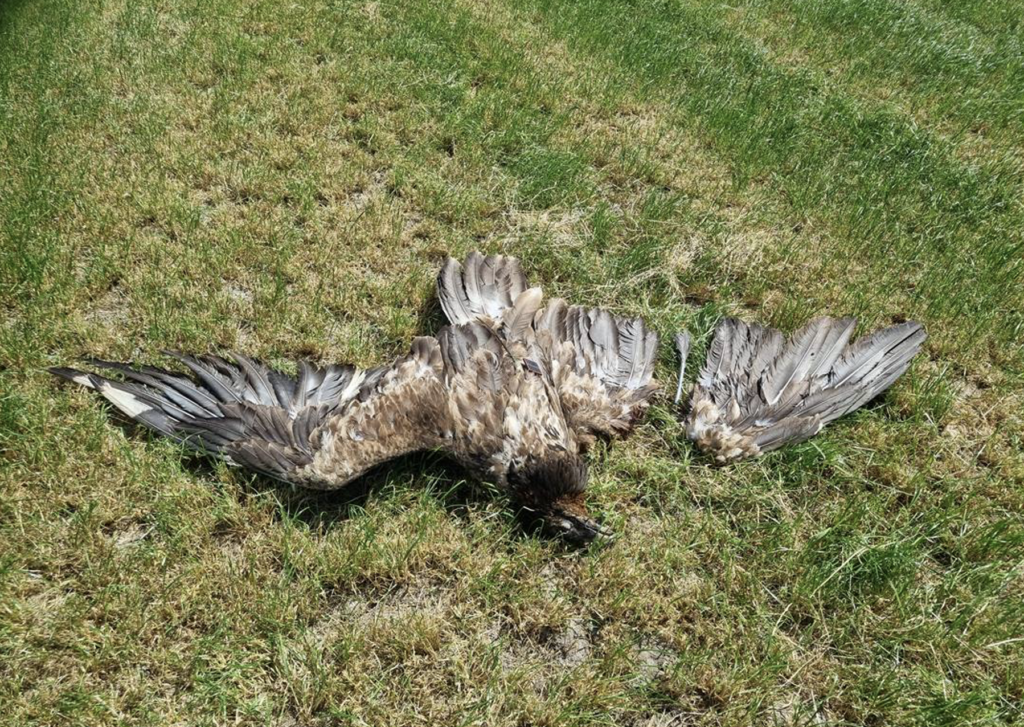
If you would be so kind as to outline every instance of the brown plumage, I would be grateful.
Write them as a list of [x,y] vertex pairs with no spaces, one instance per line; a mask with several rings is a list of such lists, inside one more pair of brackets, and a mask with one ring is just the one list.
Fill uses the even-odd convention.
[[[781,331],[727,317],[719,321],[705,364],[693,389],[686,418],[687,436],[721,464],[755,456],[813,436],[828,423],[856,409],[885,391],[905,372],[927,336],[919,323],[907,322],[878,331],[851,344],[849,340],[856,324],[855,319],[817,318],[785,341]],[[690,340],[685,332],[676,337],[681,363],[676,402],[682,398],[682,383]]]
[[595,436],[617,437],[627,434],[644,411],[655,388],[652,378],[657,339],[641,320],[617,318],[604,310],[569,306],[557,298],[543,308],[540,288],[529,288],[517,259],[473,253],[463,267],[450,258],[438,277],[438,294],[451,323],[434,337],[416,338],[409,353],[390,365],[362,371],[350,366],[315,367],[303,361],[295,378],[242,355],[199,357],[169,353],[189,370],[190,377],[155,368],[92,360],[92,367],[120,374],[117,379],[69,368],[50,369],[57,375],[98,391],[125,415],[198,450],[296,485],[317,489],[339,489],[373,467],[404,454],[424,450],[444,450],[478,476],[503,486],[523,508],[538,515],[548,531],[576,541],[586,541],[603,531],[587,516],[583,501],[587,475],[582,453]]

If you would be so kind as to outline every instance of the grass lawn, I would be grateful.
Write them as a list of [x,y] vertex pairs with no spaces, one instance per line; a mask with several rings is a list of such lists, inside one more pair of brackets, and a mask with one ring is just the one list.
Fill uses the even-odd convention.
[[[738,725],[1024,725],[1024,18],[1018,0],[416,0],[371,2],[255,0],[7,0],[0,10],[0,723],[13,725]],[[60,385],[43,369],[89,356],[157,363],[160,349],[241,350],[277,363],[301,357],[370,365],[404,353],[410,339],[442,325],[432,283],[441,259],[476,249],[515,254],[549,293],[647,318],[664,337],[658,377],[674,391],[671,334],[685,325],[696,338],[691,378],[717,318],[728,313],[793,329],[815,314],[859,315],[861,333],[908,317],[923,321],[931,336],[915,366],[885,397],[806,443],[741,465],[715,469],[690,446],[665,398],[630,441],[594,453],[590,501],[594,514],[621,535],[613,546],[573,551],[518,529],[510,504],[435,455],[411,457],[339,493],[310,494],[184,455],[177,446],[119,425],[96,395]]]

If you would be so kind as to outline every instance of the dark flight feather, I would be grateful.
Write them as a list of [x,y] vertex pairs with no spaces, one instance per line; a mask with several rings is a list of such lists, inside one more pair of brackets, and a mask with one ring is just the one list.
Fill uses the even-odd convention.
[[[329,428],[369,406],[376,415],[390,421],[409,417],[409,408],[418,408],[419,419],[433,418],[443,430],[446,413],[431,392],[431,381],[440,382],[442,364],[436,339],[416,339],[409,354],[390,366],[364,373],[350,366],[318,367],[303,360],[295,378],[241,354],[232,354],[233,364],[218,356],[194,356],[168,352],[194,375],[190,378],[152,367],[134,368],[124,363],[91,360],[92,367],[121,374],[119,380],[69,368],[51,368],[54,374],[98,391],[128,417],[188,446],[279,479],[311,487],[333,486],[331,470],[317,471],[316,457],[330,437],[355,436],[349,432]],[[414,449],[436,447],[438,440],[433,431],[402,432],[402,437],[380,438],[373,453],[353,444],[335,455],[337,461],[325,465],[360,473],[374,464]],[[486,332],[474,331],[463,336],[468,342],[466,356],[487,337]],[[378,423],[371,418],[362,423],[371,430]],[[399,398],[387,396],[394,389],[402,390]],[[390,387],[386,392],[381,386],[386,380]]]

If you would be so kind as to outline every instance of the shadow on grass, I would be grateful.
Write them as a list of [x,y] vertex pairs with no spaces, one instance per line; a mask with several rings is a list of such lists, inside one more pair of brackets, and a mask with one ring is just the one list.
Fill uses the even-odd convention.
[[[427,488],[450,515],[465,520],[472,506],[501,496],[494,493],[493,488],[473,481],[470,473],[444,453],[427,451],[408,454],[378,465],[346,485],[330,490],[304,488],[243,468],[237,468],[251,477],[235,486],[238,496],[247,493],[261,495],[272,494],[280,506],[276,515],[279,521],[288,519],[301,522],[311,529],[328,529],[349,519],[360,512],[373,494],[392,488],[396,490]],[[222,480],[218,458],[193,449],[182,443],[180,447],[181,466],[194,478],[211,482]],[[166,442],[165,437],[113,409],[109,421],[121,430],[127,438]],[[417,478],[426,481],[418,487],[414,482]]]
[[[219,459],[179,444],[180,466],[193,477],[214,487],[220,486],[232,489],[237,500],[249,495],[272,497],[277,506],[273,517],[279,523],[290,521],[300,523],[313,532],[327,532],[361,515],[373,495],[387,492],[425,493],[450,516],[468,525],[471,512],[494,500],[502,503],[515,526],[509,534],[515,541],[542,536],[540,523],[535,516],[515,506],[494,484],[476,482],[468,471],[443,452],[434,451],[411,453],[378,465],[346,485],[332,490],[307,489],[242,468],[237,470],[246,474],[235,483],[225,482]],[[127,438],[149,440],[154,443],[168,440],[155,432],[115,411],[110,418],[111,423],[121,429]],[[567,550],[578,549],[566,543]]]
[[417,317],[417,328],[421,333],[418,335],[436,335],[444,326],[448,325],[448,321],[442,307],[439,299],[435,296],[430,296],[420,308]]
[[[463,468],[442,453],[422,452],[403,456],[377,466],[342,488],[322,491],[302,489],[261,476],[254,478],[252,487],[261,492],[273,491],[281,505],[278,515],[279,519],[290,518],[303,523],[313,530],[333,528],[363,511],[371,495],[393,488],[399,490],[417,490],[426,488],[447,513],[462,520],[467,520],[470,509],[477,504],[487,502],[491,497],[484,486],[474,485]],[[426,481],[419,484],[414,483],[418,479]]]

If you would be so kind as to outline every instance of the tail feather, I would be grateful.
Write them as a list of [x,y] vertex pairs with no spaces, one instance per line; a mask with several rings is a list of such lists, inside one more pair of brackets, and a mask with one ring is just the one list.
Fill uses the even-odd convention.
[[589,321],[588,336],[593,344],[597,356],[595,362],[598,370],[614,372],[616,380],[620,379],[618,368],[617,354],[619,349],[619,329],[609,312],[601,309],[592,309],[586,312],[584,320]]
[[720,322],[691,400],[687,436],[725,461],[750,456],[813,436],[823,425],[857,409],[886,390],[904,373],[926,338],[925,330],[917,323],[910,322],[883,329],[850,345],[850,337],[857,321],[851,318],[838,319],[820,318],[810,322],[785,343],[780,332],[728,318]]
[[[476,352],[481,349],[488,352],[486,358],[495,363],[502,361],[502,346],[489,327],[479,323],[468,324],[447,327],[438,334],[441,354],[455,372],[461,373],[466,370]],[[490,387],[496,391],[500,386],[500,379]],[[500,376],[500,372],[495,371],[493,376]]]
[[512,306],[503,312],[501,326],[506,337],[511,340],[521,340],[526,336],[527,332],[532,326],[537,312],[541,306],[543,295],[541,288],[535,287],[523,291],[517,296]]
[[[647,327],[642,319],[620,318],[603,309],[590,309],[579,306],[565,307],[561,301],[553,301],[544,315],[544,325],[561,339],[572,342],[576,357],[576,366],[578,370],[594,376],[606,383],[622,389],[641,390],[649,384],[653,376],[657,347],[657,334]],[[564,312],[559,320],[552,320],[550,312],[554,309]]]
[[648,386],[653,378],[658,346],[657,334],[649,328],[641,318],[619,320],[620,340],[628,343],[620,356],[620,370],[624,373],[620,379],[624,388],[640,390]]
[[465,269],[462,276],[462,280],[466,296],[473,308],[474,318],[487,314],[487,302],[482,278],[483,276],[484,258],[481,253],[475,251],[466,258]]
[[619,369],[624,372],[626,388],[635,389],[639,388],[653,376],[653,369],[656,352],[651,345],[651,338],[647,333],[645,325],[636,319],[625,319],[619,325],[619,339],[620,343],[619,358]]
[[437,284],[438,296],[443,309],[449,321],[453,324],[467,323],[475,320],[476,316],[463,282],[462,267],[455,258],[448,258],[438,275]]
[[547,330],[558,341],[570,340],[566,326],[568,307],[565,301],[559,297],[549,301],[548,305],[539,311],[535,317],[534,326],[535,330]]
[[712,387],[715,381],[722,378],[722,365],[728,358],[728,352],[731,347],[736,325],[744,325],[740,320],[729,318],[723,318],[716,326],[715,335],[709,348],[706,362],[700,373],[700,385],[707,387]]

